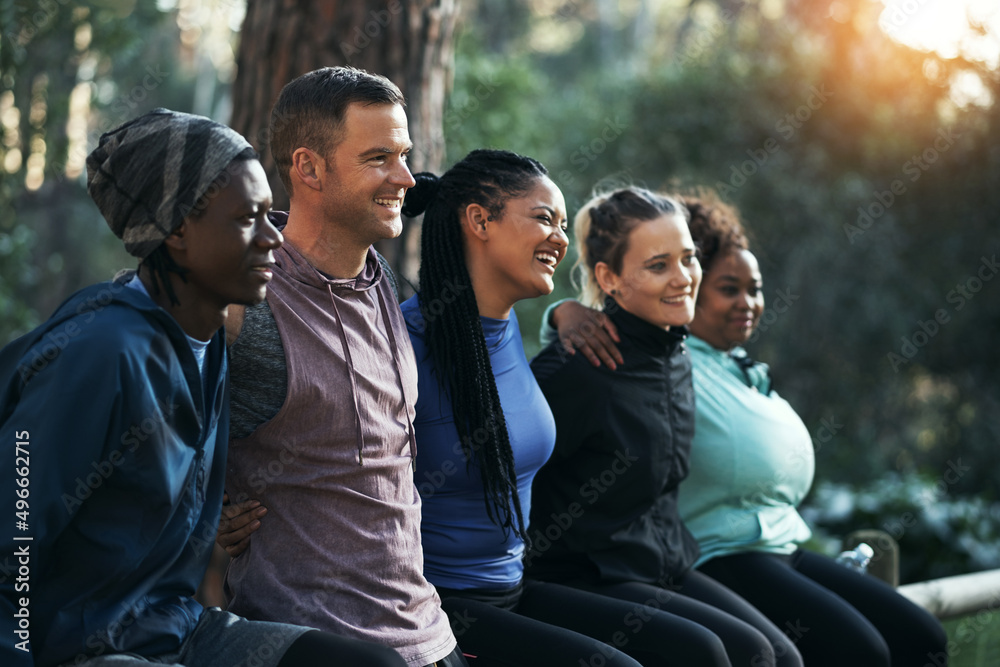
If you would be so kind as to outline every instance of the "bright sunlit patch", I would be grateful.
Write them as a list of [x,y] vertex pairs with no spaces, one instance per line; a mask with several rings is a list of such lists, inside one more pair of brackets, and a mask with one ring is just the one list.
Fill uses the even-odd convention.
[[972,104],[983,107],[990,106],[993,101],[992,94],[977,74],[970,72],[961,72],[953,78],[950,92],[950,96],[953,102],[961,108]]
[[[981,61],[991,68],[1000,67],[1000,4],[995,0],[881,0],[886,7],[879,17],[879,25],[883,31],[898,41],[915,48],[927,51],[934,51],[947,59],[961,54],[968,58]],[[970,20],[985,27],[987,35],[981,35],[970,27]]]

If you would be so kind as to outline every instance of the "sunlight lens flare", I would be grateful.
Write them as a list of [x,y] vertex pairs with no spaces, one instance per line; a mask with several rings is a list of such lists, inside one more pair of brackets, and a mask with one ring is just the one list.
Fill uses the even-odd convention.
[[[992,68],[1000,67],[1000,4],[993,0],[882,0],[885,7],[879,18],[879,26],[887,34],[899,42],[920,50],[936,52],[945,59],[962,55],[970,59],[980,61]],[[970,21],[982,25],[987,34],[981,34],[970,26]]]

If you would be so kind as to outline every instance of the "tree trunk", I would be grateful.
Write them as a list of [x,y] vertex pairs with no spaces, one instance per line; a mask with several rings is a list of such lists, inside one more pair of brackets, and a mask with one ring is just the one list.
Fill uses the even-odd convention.
[[[415,146],[410,162],[411,170],[439,172],[444,158],[443,113],[445,94],[450,84],[453,61],[452,43],[457,13],[456,0],[249,0],[237,59],[238,73],[233,88],[233,128],[245,135],[262,156],[262,162],[268,174],[277,209],[287,208],[288,201],[267,147],[269,111],[283,86],[295,77],[323,66],[350,65],[386,76],[398,86],[406,97],[410,134]],[[409,220],[400,239],[378,245],[400,277],[414,280],[419,260],[419,229],[415,221]]]

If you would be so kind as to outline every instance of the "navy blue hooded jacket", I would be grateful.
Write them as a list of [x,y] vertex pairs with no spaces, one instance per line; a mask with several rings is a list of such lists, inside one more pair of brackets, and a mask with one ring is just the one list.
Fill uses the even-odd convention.
[[191,598],[206,571],[221,510],[228,428],[224,334],[218,331],[207,350],[205,383],[187,338],[175,320],[140,291],[125,287],[128,277],[92,286],[72,295],[45,324],[0,351],[0,620],[0,665],[52,665],[84,655],[131,652],[149,656],[176,649],[194,628],[203,609]]

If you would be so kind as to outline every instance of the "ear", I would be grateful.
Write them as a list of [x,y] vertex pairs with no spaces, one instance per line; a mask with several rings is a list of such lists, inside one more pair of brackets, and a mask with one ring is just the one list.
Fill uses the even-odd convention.
[[312,190],[321,191],[326,168],[326,162],[316,152],[302,146],[292,153],[292,164],[290,169],[292,181],[301,183]]
[[186,235],[187,230],[192,223],[192,218],[189,216],[184,218],[182,222],[163,242],[169,250],[176,252],[183,252],[187,250]]
[[595,266],[594,270],[595,278],[601,289],[605,294],[610,295],[614,292],[621,292],[623,281],[605,262],[598,262]]
[[492,221],[489,211],[481,205],[473,203],[466,207],[463,223],[470,234],[483,241],[488,241],[487,223]]

